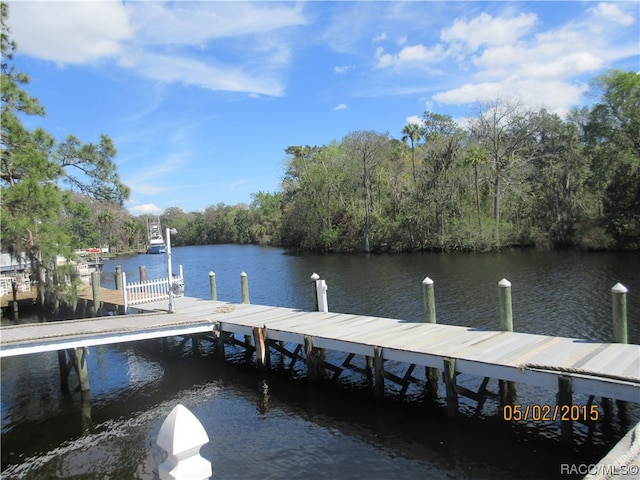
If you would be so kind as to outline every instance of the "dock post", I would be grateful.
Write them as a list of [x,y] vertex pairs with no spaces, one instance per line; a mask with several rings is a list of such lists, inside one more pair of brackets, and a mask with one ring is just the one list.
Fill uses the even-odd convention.
[[316,280],[316,287],[318,303],[318,311],[325,313],[328,313],[327,288],[328,290],[325,280]]
[[16,320],[19,318],[19,304],[17,298],[17,292],[18,288],[17,283],[14,279],[11,284],[12,288],[12,303],[13,319]]
[[313,347],[313,337],[309,335],[304,335],[304,347],[307,370],[309,380],[313,382],[317,381],[323,377],[324,373],[322,365],[324,360],[323,358],[324,350]]
[[327,289],[326,282],[320,279],[319,275],[314,272],[311,276],[312,284],[313,299],[314,311],[320,311],[318,312],[328,313]]
[[242,299],[241,303],[245,304],[249,304],[250,303],[249,298],[249,294],[248,279],[247,275],[244,271],[240,274],[241,280],[241,289]]
[[122,272],[123,295],[123,314],[126,315],[128,314],[128,295],[126,285],[127,287],[126,272]]
[[[626,287],[618,283],[611,288],[612,296],[613,330],[613,342],[627,344],[628,340],[627,315],[627,309],[626,296],[628,291]],[[628,402],[616,401],[619,418],[625,420],[628,415]]]
[[498,284],[500,288],[499,292],[500,324],[501,331],[513,332],[512,306],[511,293],[511,284],[507,279],[503,278]]
[[[249,299],[249,295],[248,278],[246,272],[242,271],[240,275],[241,283],[241,296],[242,298],[241,303],[246,304],[250,303]],[[253,338],[249,335],[244,335],[245,343],[247,345],[247,354],[251,350],[248,348],[251,344]]]
[[434,291],[434,281],[428,277],[424,277],[426,278],[422,281],[423,289],[424,315],[424,322],[429,323],[436,324],[435,294]]
[[[500,324],[500,330],[504,332],[513,332],[512,300],[511,293],[511,284],[505,277],[498,283],[499,289],[499,302]],[[511,404],[516,400],[516,391],[515,382],[500,380],[499,385],[500,396],[503,402]]]
[[100,293],[100,272],[91,272],[91,281],[93,300],[94,312],[94,316],[99,316],[101,310]]
[[115,289],[118,290],[122,290],[123,287],[122,282],[122,267],[119,265],[115,267]]
[[256,359],[256,363],[257,367],[261,370],[267,370],[270,366],[270,359],[269,352],[268,348],[266,344],[266,327],[261,328],[259,327],[252,327],[252,331],[255,345]]
[[[422,281],[423,291],[424,313],[424,322],[427,323],[436,324],[436,315],[435,300],[434,281],[428,277],[427,277]],[[438,398],[438,382],[439,372],[437,368],[425,367],[426,379],[426,392],[428,397],[434,399]]]
[[[571,419],[572,393],[572,382],[571,377],[560,375],[558,378],[558,385],[557,404],[561,412],[560,418],[561,438],[561,443],[571,446],[573,433],[573,423]],[[563,419],[562,416],[562,412],[567,411],[564,409],[568,409],[570,414]]]
[[90,390],[89,380],[88,375],[88,367],[87,362],[88,350],[87,346],[73,349],[74,354],[75,366],[80,382],[79,387],[81,392],[86,392]]
[[626,300],[627,288],[618,282],[611,290],[612,294],[613,327],[613,341],[616,343],[628,343],[627,320],[627,307]]
[[374,350],[373,362],[374,368],[374,390],[376,398],[382,398],[384,395],[384,363],[383,348],[375,345]]
[[65,350],[58,350],[57,352],[59,365],[60,377],[60,384],[62,392],[67,393],[69,392],[68,382],[68,378],[69,372],[72,367],[72,364],[68,362],[66,357],[67,355]]
[[456,360],[449,358],[444,358],[444,369],[443,374],[446,391],[447,413],[449,417],[456,417],[458,414],[458,396],[456,388],[455,368]]
[[313,307],[313,311],[319,311],[318,299],[317,290],[317,282],[320,278],[319,274],[313,273],[310,277],[310,278],[312,282],[312,295]]
[[140,283],[144,283],[147,282],[147,275],[146,266],[142,265],[140,265],[139,268],[139,279]]
[[319,274],[313,273],[310,278],[312,282],[313,310],[325,313],[328,313],[327,289],[326,282],[320,279]]
[[210,288],[210,292],[211,300],[213,301],[217,301],[217,290],[215,274],[213,271],[209,271]]
[[217,359],[221,360],[225,360],[225,348],[223,334],[220,329],[221,327],[220,322],[216,322],[213,330],[214,344],[214,352]]

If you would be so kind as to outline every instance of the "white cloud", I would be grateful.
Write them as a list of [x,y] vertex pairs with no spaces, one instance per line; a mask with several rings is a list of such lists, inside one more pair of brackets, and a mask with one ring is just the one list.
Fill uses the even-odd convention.
[[408,124],[413,124],[420,125],[420,126],[424,125],[424,121],[422,117],[415,115],[413,115],[406,118],[406,122],[405,125]]
[[338,111],[345,110],[348,108],[346,104],[342,103],[341,103],[336,106],[337,107],[332,108],[332,111]]
[[[282,72],[291,60],[291,46],[277,35],[280,30],[306,24],[302,4],[276,4],[241,2],[124,2],[115,1],[93,2],[12,2],[10,6],[9,23],[13,37],[19,45],[17,52],[61,64],[81,64],[107,58],[115,59],[118,65],[158,81],[183,83],[208,89],[241,92],[261,95],[280,96],[283,92]],[[225,42],[222,47],[217,42]]]
[[[599,3],[598,5],[589,9],[589,11],[598,17],[617,23],[624,26],[629,26],[635,23],[635,18],[631,15],[621,10],[617,4],[611,3]],[[636,9],[637,11],[637,4]]]
[[372,40],[373,43],[379,43],[386,40],[387,38],[387,34],[386,32],[382,32],[374,37]]
[[380,69],[394,67],[392,68],[415,67],[425,67],[440,61],[445,58],[446,54],[443,49],[442,45],[438,44],[433,47],[426,47],[420,43],[416,45],[403,47],[398,54],[394,55],[388,53],[384,53],[382,46],[377,49],[375,55],[377,59],[376,68]]
[[18,53],[24,54],[61,64],[80,64],[118,55],[122,52],[124,43],[133,37],[134,32],[123,4],[115,1],[95,2],[10,2],[8,22],[12,37],[18,45]]
[[334,72],[338,74],[341,74],[346,73],[354,68],[352,67],[354,66],[337,66],[335,67],[334,68]]
[[153,203],[146,203],[148,204],[137,205],[129,208],[130,213],[133,215],[138,216],[146,214],[151,215],[159,215],[164,211],[160,207]]
[[[523,14],[513,17],[493,17],[485,13],[470,19],[457,19],[440,33],[440,43],[433,45],[406,47],[396,55],[387,54],[380,48],[376,52],[377,68],[412,64],[436,67],[443,72],[457,71],[465,81],[461,85],[436,93],[432,98],[440,103],[460,105],[494,100],[502,96],[515,98],[533,108],[544,107],[558,113],[566,113],[571,106],[579,103],[587,88],[584,81],[579,80],[584,75],[594,74],[618,59],[638,55],[637,39],[629,42],[629,35],[620,34],[620,25],[631,25],[636,22],[616,5],[600,4],[585,13],[604,16],[617,23],[607,26],[587,18],[574,20],[554,29],[534,31],[540,25],[535,14]],[[599,35],[594,35],[594,24],[601,30]]]
[[270,78],[269,72],[257,77],[254,72],[244,72],[237,67],[221,65],[217,65],[186,57],[165,55],[145,54],[138,59],[136,68],[138,72],[152,79],[168,83],[178,82],[188,85],[196,86],[212,90],[219,90],[241,92],[275,96],[281,96],[283,92],[283,86],[277,78]]
[[505,45],[513,43],[531,30],[537,21],[537,16],[533,14],[523,14],[511,18],[493,17],[484,13],[470,20],[456,18],[451,27],[443,29],[441,33],[441,40],[465,51],[473,52],[482,46]]
[[132,2],[127,5],[134,23],[139,30],[138,41],[146,45],[204,45],[212,39],[227,37],[235,37],[252,34],[262,34],[286,27],[303,25],[307,22],[302,12],[302,4],[272,4],[245,2],[215,2],[199,1],[197,2],[175,2],[170,4],[162,2]]
[[559,80],[552,80],[540,81],[534,78],[524,79],[510,78],[499,82],[483,82],[472,84],[466,84],[460,87],[436,94],[433,98],[439,102],[459,105],[480,102],[491,102],[499,98],[513,98],[534,109],[543,107],[560,114],[566,114],[572,105],[578,104],[588,87],[583,84],[576,84]]

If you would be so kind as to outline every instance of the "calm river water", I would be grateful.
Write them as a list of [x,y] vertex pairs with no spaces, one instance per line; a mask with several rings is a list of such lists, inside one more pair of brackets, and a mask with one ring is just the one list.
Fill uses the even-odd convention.
[[[238,353],[231,362],[218,362],[204,349],[199,356],[179,341],[162,342],[158,340],[89,349],[90,403],[60,391],[57,354],[53,353],[3,359],[1,367],[2,478],[155,479],[159,454],[154,444],[161,423],[176,403],[184,404],[201,420],[211,440],[200,451],[212,464],[214,479],[370,479],[407,478],[512,479],[571,478],[561,474],[563,464],[594,464],[640,417],[638,405],[631,406],[628,417],[600,420],[593,431],[576,425],[574,446],[560,447],[558,424],[507,424],[501,420],[497,402],[489,400],[477,416],[474,402],[461,400],[462,419],[453,421],[444,416],[444,401],[426,404],[417,388],[404,397],[389,395],[387,401],[376,403],[356,381],[338,388],[309,385],[306,381],[259,373]],[[504,277],[512,283],[514,327],[515,331],[607,341],[611,339],[611,287],[619,281],[628,288],[629,341],[640,344],[640,253],[598,253],[515,251],[498,254],[414,254],[406,255],[294,256],[280,249],[251,246],[221,245],[173,248],[173,269],[184,266],[186,296],[209,298],[209,271],[215,271],[219,300],[240,301],[240,272],[248,273],[251,303],[311,309],[310,275],[315,272],[328,283],[329,310],[421,321],[423,314],[421,281],[427,276],[435,280],[437,323],[498,329],[498,281]],[[102,285],[112,288],[114,267],[120,264],[130,280],[138,279],[138,266],[146,265],[148,279],[166,276],[166,255],[144,255],[105,262]],[[554,404],[555,392],[518,385],[518,402]],[[478,379],[459,379],[460,384],[477,389]],[[588,401],[574,394],[574,404]],[[498,389],[495,380],[488,387]]]

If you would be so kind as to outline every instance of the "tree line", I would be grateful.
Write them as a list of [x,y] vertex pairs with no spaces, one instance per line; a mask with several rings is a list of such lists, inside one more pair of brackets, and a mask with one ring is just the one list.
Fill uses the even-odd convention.
[[[575,247],[585,249],[640,248],[640,75],[634,72],[610,71],[592,80],[593,105],[572,109],[565,119],[544,109],[533,111],[505,98],[483,105],[462,125],[449,116],[427,111],[419,122],[406,124],[396,139],[388,133],[363,130],[348,133],[342,138],[321,146],[292,145],[285,148],[286,162],[281,188],[275,192],[256,192],[249,205],[214,204],[201,211],[187,212],[172,206],[161,215],[161,225],[178,229],[173,245],[197,245],[223,243],[250,243],[282,246],[300,251],[328,252],[453,250],[490,251],[512,246]],[[123,207],[130,190],[120,180],[115,162],[116,148],[108,135],[86,144],[72,134],[60,142],[42,128],[26,129],[21,120],[26,116],[44,116],[45,108],[25,90],[30,78],[10,63],[16,46],[11,40],[6,23],[8,4],[0,2],[2,28],[0,177],[2,250],[14,253],[26,252],[32,263],[41,298],[49,291],[59,298],[74,294],[69,265],[57,265],[56,256],[73,259],[73,249],[109,245],[113,252],[133,252],[145,249],[147,216],[134,217]]]
[[384,133],[363,130],[349,133],[340,140],[319,146],[290,146],[286,148],[286,166],[280,191],[253,194],[251,205],[213,205],[201,212],[186,213],[174,207],[162,214],[162,224],[176,226],[180,233],[173,241],[183,245],[222,243],[261,243],[322,252],[457,250],[491,251],[513,246],[535,246],[547,248],[614,249],[636,249],[640,247],[640,76],[634,72],[610,71],[592,80],[591,91],[597,100],[590,106],[572,109],[565,119],[544,109],[533,111],[505,98],[480,106],[463,127],[450,116],[426,111],[419,123],[406,124],[399,139]]

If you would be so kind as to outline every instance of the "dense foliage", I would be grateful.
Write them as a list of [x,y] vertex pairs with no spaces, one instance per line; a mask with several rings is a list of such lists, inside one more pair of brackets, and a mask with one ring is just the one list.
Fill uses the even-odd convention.
[[175,238],[181,245],[231,242],[279,244],[300,250],[337,251],[494,250],[511,246],[573,247],[585,249],[640,248],[640,76],[632,72],[611,71],[592,81],[592,92],[598,100],[591,106],[572,110],[565,120],[545,110],[530,111],[511,101],[501,99],[481,107],[464,127],[448,116],[425,111],[421,124],[407,124],[402,130],[402,140],[393,139],[387,132],[359,131],[348,133],[342,140],[319,146],[291,146],[285,149],[287,159],[281,192],[256,194],[251,205],[209,207],[203,212],[186,213],[172,207],[163,216],[163,224],[176,225],[181,233]]

